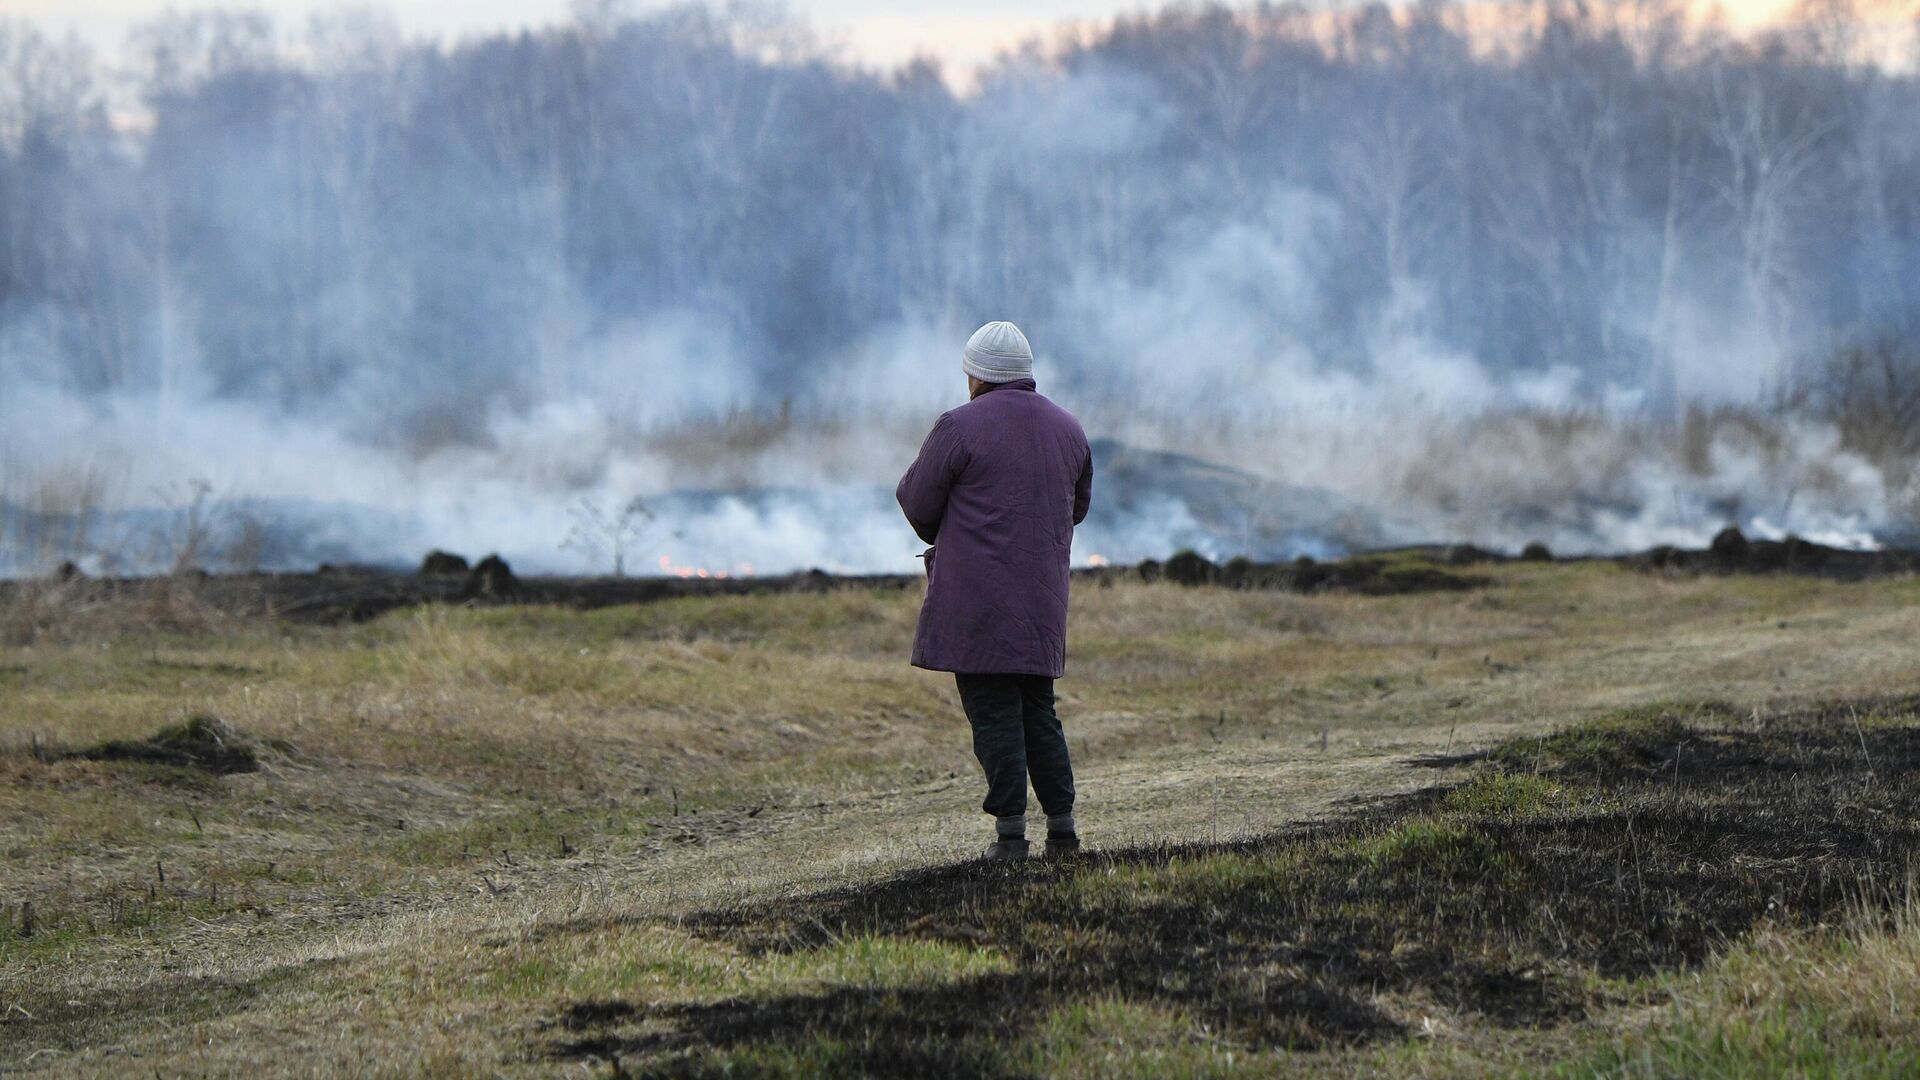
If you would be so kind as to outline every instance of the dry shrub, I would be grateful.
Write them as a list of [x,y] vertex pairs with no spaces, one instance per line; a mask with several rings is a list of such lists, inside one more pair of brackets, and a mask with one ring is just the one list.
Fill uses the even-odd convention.
[[81,559],[92,553],[98,545],[101,511],[109,490],[105,476],[97,470],[83,467],[60,467],[27,477],[11,469],[0,469],[0,569],[10,565],[17,569],[50,569],[65,560]]
[[1819,378],[1803,392],[1807,403],[1840,431],[1846,447],[1877,463],[1910,468],[1915,457],[1920,455],[1920,344],[1887,334],[1843,345],[1834,354]]
[[1843,344],[1814,377],[1798,389],[1793,404],[1831,424],[1839,433],[1842,447],[1863,457],[1883,473],[1898,509],[1910,521],[1920,520],[1920,396],[1920,341],[1891,332]]
[[183,574],[143,580],[46,579],[0,582],[0,644],[19,646],[39,643],[110,639],[140,633],[214,633],[233,629],[239,620],[200,596],[197,574]]

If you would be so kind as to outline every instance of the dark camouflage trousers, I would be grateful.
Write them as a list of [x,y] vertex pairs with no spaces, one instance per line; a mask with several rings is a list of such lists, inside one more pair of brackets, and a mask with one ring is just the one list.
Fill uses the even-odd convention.
[[957,674],[956,681],[963,707],[972,727],[974,750],[989,784],[982,808],[999,819],[1026,814],[1028,778],[1044,811],[1050,817],[1073,812],[1075,789],[1067,742],[1055,708],[1054,679],[1038,675]]

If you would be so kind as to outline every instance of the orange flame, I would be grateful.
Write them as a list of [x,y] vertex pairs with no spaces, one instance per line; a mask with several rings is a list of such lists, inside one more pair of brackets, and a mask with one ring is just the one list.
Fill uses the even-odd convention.
[[733,571],[676,563],[670,555],[663,554],[658,557],[657,563],[663,575],[684,579],[727,580],[735,576],[750,577],[756,572],[750,563],[739,563]]

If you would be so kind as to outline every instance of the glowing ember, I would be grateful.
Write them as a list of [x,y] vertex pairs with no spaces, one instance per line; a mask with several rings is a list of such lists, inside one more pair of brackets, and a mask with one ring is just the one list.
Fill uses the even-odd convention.
[[657,563],[663,575],[687,579],[727,580],[733,577],[754,577],[754,567],[749,563],[739,563],[733,571],[680,564],[676,563],[670,555],[663,554],[658,558]]

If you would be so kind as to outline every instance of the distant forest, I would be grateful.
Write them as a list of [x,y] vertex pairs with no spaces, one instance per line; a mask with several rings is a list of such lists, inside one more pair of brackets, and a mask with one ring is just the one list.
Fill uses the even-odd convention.
[[1862,62],[1863,23],[1830,4],[1763,36],[1737,37],[1659,3],[1514,5],[1496,31],[1446,2],[1339,10],[1190,8],[1120,20],[1007,55],[962,94],[930,63],[876,71],[839,60],[802,25],[742,8],[692,6],[628,17],[605,5],[558,28],[444,45],[408,41],[381,15],[332,16],[294,32],[258,14],[176,14],[143,28],[111,64],[18,21],[0,23],[0,393],[32,384],[73,396],[170,393],[346,417],[367,440],[413,450],[482,436],[473,417],[620,383],[637,387],[634,423],[670,423],[700,409],[779,408],[831,396],[848,360],[1008,316],[1024,324],[1059,379],[1094,397],[1186,384],[1199,407],[1253,395],[1269,362],[1391,380],[1398,340],[1467,357],[1498,378],[1561,375],[1564,400],[1609,399],[1655,416],[1697,399],[1749,402],[1792,393],[1839,350],[1913,337],[1920,326],[1920,86],[1912,65]]

